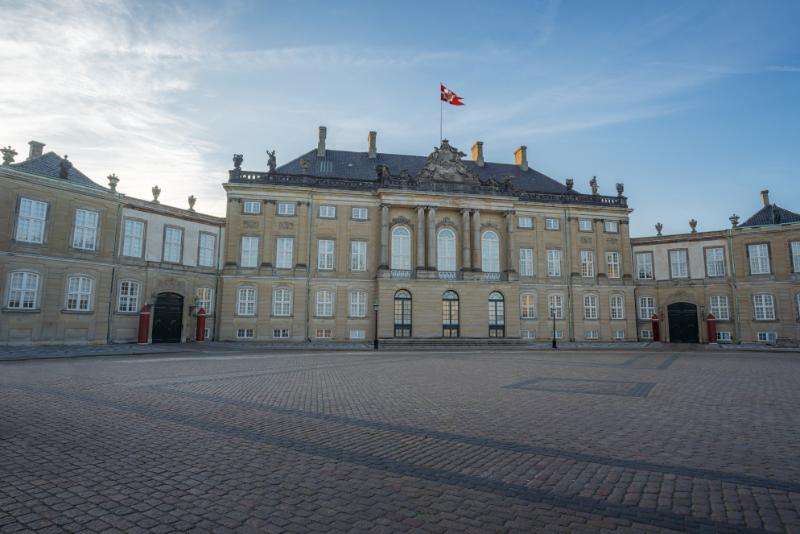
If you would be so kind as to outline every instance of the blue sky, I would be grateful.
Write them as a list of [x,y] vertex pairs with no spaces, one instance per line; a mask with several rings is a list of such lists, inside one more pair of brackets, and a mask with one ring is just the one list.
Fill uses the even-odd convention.
[[377,129],[380,152],[427,154],[438,141],[440,79],[462,96],[466,107],[445,109],[445,136],[466,153],[476,139],[484,140],[488,160],[510,162],[515,147],[526,144],[531,166],[560,181],[572,176],[578,190],[587,190],[590,176],[597,175],[603,193],[614,194],[614,183],[623,181],[632,207],[632,234],[647,235],[660,220],[668,234],[687,231],[689,218],[697,218],[701,231],[726,227],[731,212],[746,217],[760,207],[759,191],[767,187],[779,205],[800,212],[797,184],[800,155],[800,2],[620,2],[284,2],[106,2],[1,2],[0,27],[0,144],[11,144],[23,155],[30,139],[38,139],[101,183],[111,171],[121,176],[120,191],[147,199],[151,185],[160,184],[163,201],[183,206],[191,192],[199,197],[197,208],[221,215],[225,205],[221,188],[234,151],[245,154],[245,169],[265,169],[265,149],[276,149],[279,164],[315,147],[317,125],[327,125],[329,147],[365,151],[367,131]]

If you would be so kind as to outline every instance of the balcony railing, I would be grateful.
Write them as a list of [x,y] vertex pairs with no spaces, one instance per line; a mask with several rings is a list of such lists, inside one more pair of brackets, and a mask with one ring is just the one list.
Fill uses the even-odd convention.
[[508,281],[508,273],[504,272],[483,272],[481,278],[485,281]]
[[438,271],[438,278],[442,280],[463,280],[463,273],[460,271]]
[[391,279],[411,279],[415,278],[415,274],[413,270],[395,269],[391,269],[390,274]]

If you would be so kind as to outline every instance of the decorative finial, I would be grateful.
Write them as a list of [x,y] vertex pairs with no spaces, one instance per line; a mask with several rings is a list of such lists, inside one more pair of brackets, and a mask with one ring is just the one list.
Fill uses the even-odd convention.
[[15,157],[18,153],[11,146],[7,146],[7,147],[0,149],[0,153],[2,153],[3,165],[9,165],[14,162]]
[[153,202],[155,203],[159,203],[158,198],[161,192],[160,186],[156,185],[154,186],[153,186],[151,190],[153,197]]
[[59,165],[59,177],[66,180],[68,177],[69,170],[73,167],[72,163],[68,160],[68,156],[65,154],[62,160]]
[[696,221],[693,217],[689,222],[690,227],[691,229],[691,233],[696,233],[697,219]]
[[657,236],[662,236],[663,223],[658,222],[655,224],[655,228],[657,232]]
[[616,189],[619,197],[622,197],[624,190],[624,183],[617,183],[616,185]]
[[590,180],[590,186],[592,191],[592,195],[598,195],[599,185],[598,187],[598,182],[596,176],[592,176],[594,177]]
[[738,225],[740,217],[736,214],[734,213],[729,219],[733,228],[736,228]]
[[276,168],[276,158],[275,151],[274,149],[271,151],[267,150],[266,153],[268,156],[267,167],[268,165],[268,172],[272,173],[275,172]]
[[305,159],[300,159],[300,164],[302,171],[303,174],[308,174],[310,167],[310,163]]
[[566,188],[568,192],[571,192],[573,190],[574,184],[574,180],[571,178],[567,178],[566,181]]
[[234,167],[236,170],[240,170],[243,162],[243,155],[241,154],[234,154],[233,157],[233,161]]
[[107,178],[109,186],[111,192],[116,192],[116,187],[120,180],[116,175],[116,174],[113,173],[109,175],[108,174]]
[[188,198],[189,207],[189,211],[196,211],[194,210],[194,206],[195,204],[197,199],[196,198],[194,195],[190,195]]

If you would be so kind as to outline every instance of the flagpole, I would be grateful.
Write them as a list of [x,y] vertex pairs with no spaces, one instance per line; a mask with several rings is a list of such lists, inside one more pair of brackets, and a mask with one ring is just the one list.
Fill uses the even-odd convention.
[[441,90],[442,82],[440,82],[440,146],[443,138],[443,101],[441,97]]

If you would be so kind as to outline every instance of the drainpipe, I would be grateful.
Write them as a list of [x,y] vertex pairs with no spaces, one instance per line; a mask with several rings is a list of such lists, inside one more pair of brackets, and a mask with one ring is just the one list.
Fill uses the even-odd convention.
[[735,257],[733,246],[733,228],[728,229],[728,253],[731,266],[731,280],[730,285],[733,293],[735,321],[734,319],[735,338],[738,343],[742,343],[740,332],[741,332],[740,319],[740,306],[737,279]]
[[107,325],[107,333],[106,340],[107,344],[112,344],[112,339],[114,294],[114,290],[116,282],[116,260],[118,253],[119,240],[121,229],[121,214],[122,204],[118,202],[117,209],[117,215],[115,223],[115,228],[114,247],[112,251],[112,261],[111,282],[109,290]]
[[565,238],[566,258],[566,266],[568,290],[567,292],[568,318],[568,340],[575,343],[574,328],[573,290],[572,275],[571,277],[572,254],[569,223],[569,208],[565,207],[563,217],[564,223],[563,225]]
[[221,270],[220,254],[222,254],[224,244],[222,241],[222,226],[218,230],[218,237],[217,242],[219,245],[217,259],[216,257],[214,300],[214,334],[212,337],[211,341],[216,341],[218,337],[220,318],[220,308],[219,287],[221,276],[220,268]]
[[314,193],[312,192],[309,197],[307,208],[307,244],[306,273],[306,295],[305,318],[305,338],[307,342],[311,342],[310,335],[310,315],[311,297],[310,292],[311,270],[312,266],[311,262],[312,248],[312,243],[313,205],[313,201]]

